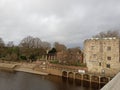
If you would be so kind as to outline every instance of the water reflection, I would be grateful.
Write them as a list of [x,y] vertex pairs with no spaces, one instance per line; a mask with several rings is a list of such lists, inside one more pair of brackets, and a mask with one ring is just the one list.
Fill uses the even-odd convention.
[[78,86],[82,86],[82,83],[81,82],[83,81],[76,79],[75,80],[75,85]]
[[0,90],[98,90],[98,88],[97,86],[93,88],[97,88],[97,89],[93,89],[88,87],[89,84],[86,82],[82,82],[84,81],[78,80],[79,79],[74,80],[70,78],[68,78],[56,76],[48,75],[50,76],[44,76],[31,74],[20,72],[11,73],[7,72],[0,72]]

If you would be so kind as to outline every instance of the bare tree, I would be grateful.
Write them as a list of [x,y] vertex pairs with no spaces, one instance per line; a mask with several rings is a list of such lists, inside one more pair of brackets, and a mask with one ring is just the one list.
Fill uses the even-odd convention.
[[2,38],[0,38],[0,46],[1,48],[5,46],[5,44]]
[[14,42],[13,41],[9,41],[7,44],[7,47],[13,47],[14,46]]
[[111,31],[113,30],[109,31],[111,30],[104,32],[100,32],[100,33],[92,37],[95,38],[102,38],[111,37],[115,37],[120,38],[120,34],[118,30],[115,30]]
[[56,47],[57,52],[63,51],[67,49],[65,45],[63,44],[61,44],[57,42],[55,42],[54,45],[55,49]]
[[31,36],[27,36],[29,37],[26,37],[21,41],[19,45],[21,54],[22,55],[26,57],[26,59],[34,59],[32,58],[36,59],[38,56],[38,58],[43,55],[46,54],[46,50],[50,48],[51,47],[50,43],[41,41],[38,37],[35,38]]
[[42,42],[39,38],[35,37],[37,38],[33,38],[33,47],[36,48],[41,48],[42,46]]
[[67,55],[67,59],[65,60],[67,60],[69,64],[82,63],[82,58],[83,54],[79,47],[74,47],[76,48],[70,48],[66,51],[68,52]]
[[5,45],[5,44],[2,38],[0,38],[0,58],[1,58],[5,55],[6,51],[5,53],[5,47],[4,49]]
[[34,38],[32,36],[28,36],[26,37],[20,42],[19,46],[22,47],[29,48],[33,48],[34,42]]
[[79,47],[74,47],[76,48],[70,48],[64,51],[58,53],[57,60],[58,58],[59,62],[70,65],[73,65],[78,64],[83,62],[83,53]]
[[50,43],[43,41],[43,42],[37,37],[35,38],[31,36],[27,36],[29,37],[26,37],[21,41],[19,46],[21,47],[32,48],[45,48],[43,49],[50,48],[51,47]]
[[46,50],[51,48],[51,44],[48,42],[43,41],[42,44],[42,48],[46,49]]

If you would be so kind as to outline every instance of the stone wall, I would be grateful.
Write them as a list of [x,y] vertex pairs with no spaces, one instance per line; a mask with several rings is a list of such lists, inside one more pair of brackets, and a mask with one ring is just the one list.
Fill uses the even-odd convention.
[[91,39],[85,40],[84,45],[84,60],[86,64],[87,62],[88,71],[92,73],[96,73],[103,74],[112,75],[117,74],[120,70],[120,59],[119,61],[120,57],[120,40],[116,38],[103,38],[101,39],[97,38],[93,38],[95,39]]

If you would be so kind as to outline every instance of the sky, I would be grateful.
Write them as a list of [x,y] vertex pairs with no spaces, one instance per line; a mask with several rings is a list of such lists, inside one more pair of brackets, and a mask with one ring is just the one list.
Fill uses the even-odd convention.
[[6,43],[10,41],[14,41],[15,44],[17,44],[24,38],[28,36],[39,37],[42,41],[46,41],[51,43],[58,42],[64,44],[69,47],[71,47],[82,46],[85,39],[91,38],[94,35],[98,34],[98,33],[103,31],[119,29],[120,27],[120,0],[0,0],[0,36]]

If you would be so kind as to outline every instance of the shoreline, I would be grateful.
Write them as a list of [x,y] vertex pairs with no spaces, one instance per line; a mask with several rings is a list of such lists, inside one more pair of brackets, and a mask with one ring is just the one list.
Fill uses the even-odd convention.
[[33,74],[44,75],[48,75],[48,73],[40,71],[39,69],[39,71],[37,70],[32,69],[36,66],[35,64],[31,64],[27,63],[28,64],[24,63],[0,63],[0,70],[3,71],[1,70],[5,71],[9,71],[12,72],[17,71],[29,73]]
[[49,74],[44,72],[38,71],[37,71],[30,69],[22,68],[18,68],[20,69],[14,69],[14,71],[24,72],[34,74],[43,75],[47,75]]

